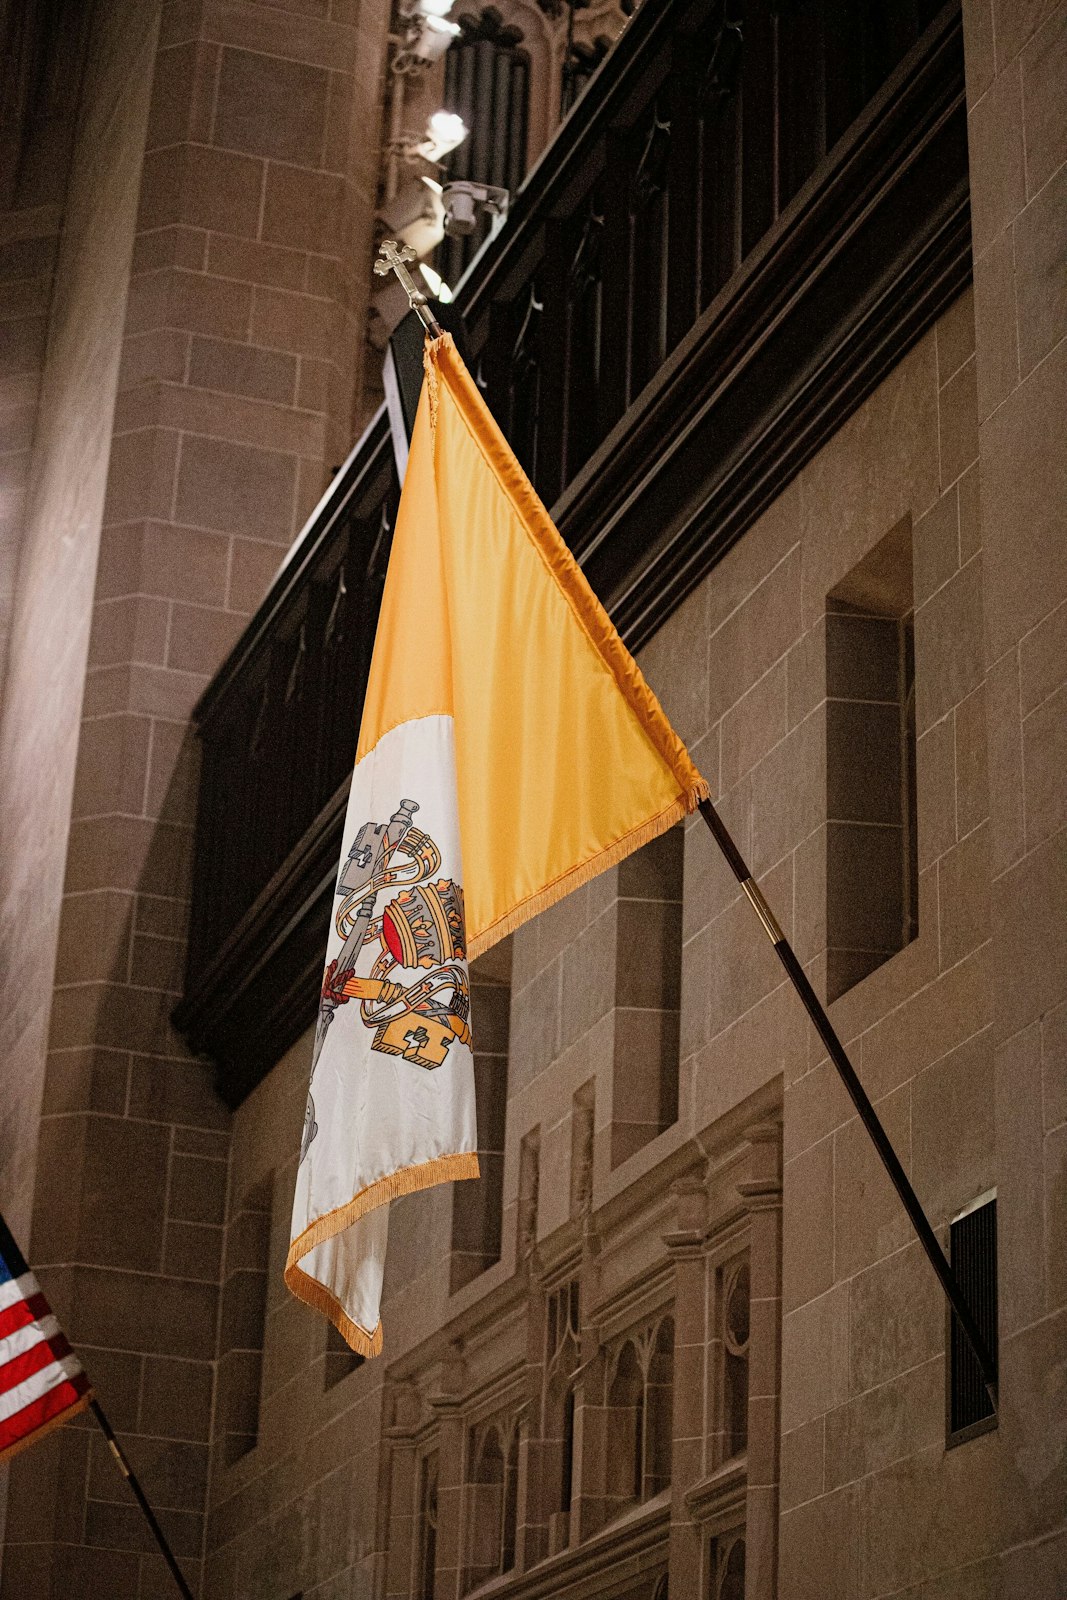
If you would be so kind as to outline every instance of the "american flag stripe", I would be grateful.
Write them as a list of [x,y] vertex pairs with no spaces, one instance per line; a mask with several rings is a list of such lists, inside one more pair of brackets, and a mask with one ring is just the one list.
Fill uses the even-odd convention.
[[18,1301],[0,1312],[0,1340],[6,1339],[13,1331],[50,1316],[50,1308],[44,1295],[38,1291],[28,1299]]
[[72,1352],[63,1356],[53,1356],[25,1375],[21,1381],[0,1396],[0,1423],[16,1416],[42,1394],[69,1380],[74,1380],[84,1375],[79,1362]]
[[29,1299],[41,1293],[34,1275],[27,1270],[23,1270],[18,1276],[3,1271],[4,1262],[0,1259],[0,1311],[6,1310],[20,1301]]
[[57,1339],[42,1339],[10,1360],[0,1370],[0,1415],[2,1415],[9,1394],[18,1389],[36,1374],[71,1355],[71,1348],[61,1333]]
[[[65,1363],[56,1363],[54,1368],[48,1369],[40,1376],[48,1382],[43,1392],[37,1392],[37,1399],[29,1399],[18,1411],[7,1417],[0,1417],[0,1461],[26,1444],[51,1424],[66,1420],[82,1408],[89,1398],[89,1381],[79,1367],[75,1374],[68,1373]],[[34,1389],[41,1389],[38,1382]]]
[[[5,1338],[0,1341],[0,1393],[7,1386],[5,1382],[5,1368],[13,1359],[42,1344],[62,1339],[62,1333],[56,1318],[48,1312],[44,1316],[14,1330]],[[67,1351],[54,1351],[57,1356]]]
[[80,1411],[91,1399],[89,1382],[8,1229],[0,1217],[0,1461]]

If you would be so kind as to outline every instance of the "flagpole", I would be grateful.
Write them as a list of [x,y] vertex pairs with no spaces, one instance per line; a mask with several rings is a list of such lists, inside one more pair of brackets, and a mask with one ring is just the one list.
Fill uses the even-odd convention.
[[[897,1192],[923,1248],[974,1352],[992,1403],[997,1410],[997,1367],[957,1280],[879,1118],[803,968],[712,802],[700,801],[699,810],[762,925],[804,1007],[819,1034]],[[373,271],[381,277],[394,270],[408,297],[409,302],[432,337],[439,337],[443,331],[430,313],[425,296],[407,270],[406,263],[417,259],[415,250],[388,239],[382,243]]]
[[702,816],[762,926],[799,997],[822,1040],[897,1193],[978,1362],[994,1411],[998,1406],[996,1364],[949,1263],[888,1136],[824,1008],[728,830],[710,799],[698,803]]
[[[26,1433],[17,1437],[15,1445],[31,1443],[61,1421],[88,1407],[101,1429],[121,1473],[128,1483],[174,1578],[184,1600],[193,1598],[143,1490],[115,1435],[107,1417],[88,1384],[87,1375],[75,1357],[76,1379],[83,1387],[75,1392],[75,1402],[57,1410],[47,1422],[28,1425]],[[0,1212],[0,1269],[0,1280],[21,1293],[22,1318],[15,1326],[24,1330],[28,1325],[36,1329],[39,1339],[49,1339],[54,1360],[58,1361],[74,1355],[65,1339],[58,1343],[51,1309],[3,1217]],[[20,1302],[16,1293],[16,1299],[8,1301],[8,1310],[18,1310]],[[42,1318],[52,1324],[51,1333]]]
[[195,1600],[188,1586],[142,1487],[119,1442],[103,1409],[94,1396],[89,1403],[89,1407],[102,1431],[119,1470],[131,1489],[179,1590],[184,1600]]

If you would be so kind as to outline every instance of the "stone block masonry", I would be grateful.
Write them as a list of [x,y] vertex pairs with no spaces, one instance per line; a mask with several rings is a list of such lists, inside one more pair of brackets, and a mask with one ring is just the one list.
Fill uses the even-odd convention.
[[[167,0],[161,6],[97,7],[84,121],[75,150],[55,290],[38,295],[49,351],[31,474],[38,484],[20,569],[5,721],[4,832],[18,866],[6,865],[4,935],[10,950],[0,1024],[27,1064],[17,1103],[3,1109],[22,1168],[5,1163],[3,1189],[21,1194],[26,1223],[36,1167],[34,1222],[25,1239],[195,1586],[199,1583],[209,1469],[209,1429],[229,1167],[228,1116],[211,1089],[210,1068],[191,1060],[168,1020],[182,983],[197,778],[188,715],[261,597],[358,426],[387,5],[290,7]],[[0,1593],[155,1595],[162,1580],[122,1481],[99,1468],[88,1434],[69,1430],[15,1477]],[[28,388],[33,328],[22,319],[5,346],[15,399]],[[47,255],[28,223],[7,265],[24,285]],[[9,442],[27,431],[13,414]]]

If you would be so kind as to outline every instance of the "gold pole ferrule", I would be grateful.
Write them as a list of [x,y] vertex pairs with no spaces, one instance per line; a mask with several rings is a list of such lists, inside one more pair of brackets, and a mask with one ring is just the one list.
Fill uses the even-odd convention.
[[760,889],[755,880],[751,876],[743,881],[742,887],[751,905],[755,911],[768,937],[774,946],[784,941],[784,934]]

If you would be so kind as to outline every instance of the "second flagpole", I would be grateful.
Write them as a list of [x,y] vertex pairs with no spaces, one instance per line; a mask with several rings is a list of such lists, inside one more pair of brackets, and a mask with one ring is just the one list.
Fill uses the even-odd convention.
[[119,1471],[126,1481],[132,1492],[179,1591],[184,1600],[194,1600],[192,1592],[188,1586],[162,1529],[135,1473],[119,1442],[103,1409],[94,1397],[89,1404],[89,1408],[102,1432]]

